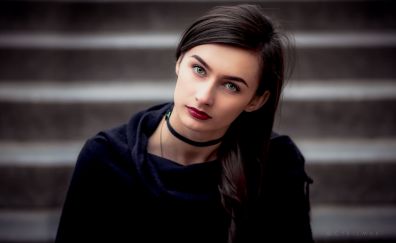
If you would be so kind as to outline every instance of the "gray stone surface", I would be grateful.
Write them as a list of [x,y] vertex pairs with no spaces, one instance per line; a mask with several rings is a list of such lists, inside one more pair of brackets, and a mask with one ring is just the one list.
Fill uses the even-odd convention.
[[[307,172],[314,182],[310,187],[312,205],[331,205],[368,206],[374,204],[396,205],[396,192],[394,188],[394,179],[396,175],[396,140],[379,139],[355,140],[316,140],[295,140],[306,159],[306,168]],[[15,208],[27,209],[32,208],[41,209],[61,207],[77,156],[84,142],[84,140],[71,142],[38,142],[30,143],[24,142],[0,143],[0,209]]]
[[[175,78],[174,68],[176,61],[174,56],[175,48],[123,48],[119,49],[115,46],[111,48],[89,49],[73,49],[67,50],[60,48],[56,49],[16,48],[0,47],[0,56],[4,57],[0,61],[0,80],[33,81],[45,80],[64,81],[99,80],[105,81],[110,80],[126,80],[147,79],[166,80]],[[297,49],[293,75],[291,77],[295,79],[314,79],[318,80],[325,79],[396,79],[396,72],[394,68],[394,56],[396,56],[396,41],[394,46],[377,46],[357,48],[329,47],[316,47],[312,48],[306,47]]]
[[[145,1],[137,0],[115,1],[86,0],[68,1],[49,1],[20,0],[0,2],[0,243],[52,242],[57,225],[60,211],[78,152],[85,140],[99,131],[125,122],[136,111],[172,97],[171,85],[174,81],[174,51],[180,32],[195,18],[212,6],[219,4],[230,4],[232,1]],[[295,35],[296,47],[296,65],[276,121],[275,129],[294,138],[306,158],[306,170],[315,181],[310,188],[312,207],[312,222],[314,237],[318,243],[365,242],[396,242],[396,194],[394,188],[396,173],[396,74],[394,66],[396,53],[396,27],[395,2],[390,0],[336,1],[332,0],[316,1],[295,0],[287,1],[259,1],[266,9],[268,14],[278,19],[285,29]]]
[[58,208],[57,210],[35,210],[37,211],[21,210],[17,211],[7,210],[0,211],[0,242],[4,243],[19,242],[29,242],[34,243],[43,242],[49,243],[54,241],[59,220],[60,213]]
[[[0,92],[0,108],[2,112],[0,119],[0,140],[61,140],[84,139],[102,130],[127,122],[134,113],[151,105],[171,100],[172,94],[172,82],[167,85],[159,86],[162,90],[158,90],[154,85],[148,85],[144,88],[137,88],[132,84],[119,85],[112,88],[105,85],[74,86],[64,85],[53,86],[45,84],[37,87],[18,85],[3,85],[4,92]],[[290,92],[285,92],[284,99],[279,108],[274,128],[279,132],[286,133],[294,137],[340,137],[344,138],[353,137],[396,137],[396,109],[396,90],[390,82],[376,85],[362,86],[355,84],[349,87],[341,85],[334,87],[310,84],[291,87]]]
[[374,207],[349,207],[323,206],[312,209],[312,227],[314,238],[319,242],[396,242],[396,231],[394,230],[396,225],[396,208],[394,207],[378,205]]
[[[9,1],[0,3],[0,29],[19,31],[29,29],[40,31],[67,31],[71,32],[114,31],[138,31],[157,30],[166,31],[183,29],[189,23],[209,8],[221,4],[231,4],[228,1],[111,1]],[[377,29],[394,30],[396,26],[394,11],[395,5],[394,1],[388,0],[370,1],[271,1],[248,1],[252,3],[257,2],[267,9],[267,13],[280,21],[284,25],[293,30],[307,30],[311,31],[338,30],[346,31],[355,30],[373,30]],[[232,1],[238,3],[247,3],[247,1]]]
[[[396,223],[396,208],[387,206],[376,205],[369,207],[335,207],[321,206],[312,208],[312,228],[315,242],[396,242],[396,233],[394,230]],[[20,210],[10,210],[6,211],[2,210],[0,213],[0,242],[53,242],[59,220],[60,210],[40,210],[36,211]]]

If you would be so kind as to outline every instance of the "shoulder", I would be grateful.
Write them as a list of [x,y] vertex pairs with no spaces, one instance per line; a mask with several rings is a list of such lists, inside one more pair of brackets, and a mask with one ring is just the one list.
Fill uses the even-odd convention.
[[121,148],[125,146],[127,140],[126,135],[126,124],[120,124],[122,125],[105,130],[101,131],[93,136],[87,139],[81,151],[84,154],[101,153],[105,152],[109,149],[114,148]]
[[125,130],[125,125],[105,131],[100,132],[94,136],[86,140],[79,153],[76,165],[76,171],[84,171],[88,170],[93,171],[93,169],[104,169],[113,166],[114,163],[120,163],[116,161],[121,161],[120,158],[127,156],[127,148],[125,136],[123,130]]
[[311,181],[310,180],[305,171],[305,158],[301,151],[292,138],[287,135],[282,135],[274,133],[271,138],[269,146],[268,159],[269,164],[268,165],[272,173],[273,171],[278,177],[291,179],[296,178],[302,179],[307,181]]
[[162,115],[172,104],[168,102],[143,109],[133,114],[128,122],[119,125],[99,132],[95,135],[86,140],[86,141],[80,152],[77,164],[78,167],[81,164],[90,164],[95,163],[96,166],[102,165],[120,167],[131,166],[132,157],[131,156],[131,151],[136,150],[136,146],[142,147],[145,143],[145,136],[151,132],[151,130],[155,128],[156,122]]
[[269,149],[269,155],[271,158],[278,159],[285,159],[289,161],[293,161],[292,165],[296,166],[300,166],[303,164],[305,160],[303,155],[300,150],[296,144],[292,139],[292,138],[287,135],[273,134],[270,140]]
[[119,153],[124,154],[133,147],[138,134],[147,132],[147,127],[151,127],[150,123],[154,123],[156,119],[160,119],[163,110],[168,108],[171,104],[169,103],[165,103],[146,108],[138,111],[131,116],[128,122],[100,131],[95,135],[87,139],[81,151],[82,155],[91,155],[95,154],[100,156],[110,152],[114,154]]

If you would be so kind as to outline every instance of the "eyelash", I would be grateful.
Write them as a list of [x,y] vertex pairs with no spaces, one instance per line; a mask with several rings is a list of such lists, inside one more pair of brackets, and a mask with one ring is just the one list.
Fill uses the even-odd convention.
[[[206,71],[202,66],[195,64],[192,66],[193,72],[202,77],[206,75]],[[238,93],[240,90],[239,86],[232,82],[225,82],[224,85],[227,89],[231,91],[231,92]],[[226,87],[230,85],[231,85],[235,88],[228,88]],[[201,72],[205,72],[203,74],[198,71],[197,69],[201,70]]]
[[234,88],[233,89],[225,87],[228,89],[232,92],[238,93],[240,90],[239,86],[231,82],[227,82],[223,85],[227,86],[228,85],[232,85]]
[[[194,72],[200,76],[204,76],[206,73],[206,71],[202,66],[195,64],[194,63],[193,68]],[[199,69],[203,71],[204,73],[205,74],[198,73],[200,72],[196,70]]]

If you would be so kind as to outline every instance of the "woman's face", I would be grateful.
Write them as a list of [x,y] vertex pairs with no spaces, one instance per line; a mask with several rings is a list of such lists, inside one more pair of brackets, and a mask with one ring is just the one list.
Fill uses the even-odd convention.
[[172,124],[184,135],[189,134],[194,135],[195,139],[200,139],[216,138],[222,136],[233,121],[244,111],[250,112],[260,108],[265,102],[269,94],[267,91],[263,96],[257,97],[255,95],[259,82],[259,73],[260,67],[259,58],[257,54],[243,49],[221,44],[206,44],[194,47],[185,53],[178,61],[176,65],[177,82],[174,94],[174,102],[175,104],[171,118]]

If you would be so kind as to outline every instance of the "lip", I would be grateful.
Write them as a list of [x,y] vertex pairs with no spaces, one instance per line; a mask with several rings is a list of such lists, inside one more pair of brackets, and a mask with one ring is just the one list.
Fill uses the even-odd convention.
[[187,109],[191,116],[197,119],[202,120],[207,120],[212,118],[212,117],[208,115],[208,114],[193,107],[186,106]]

